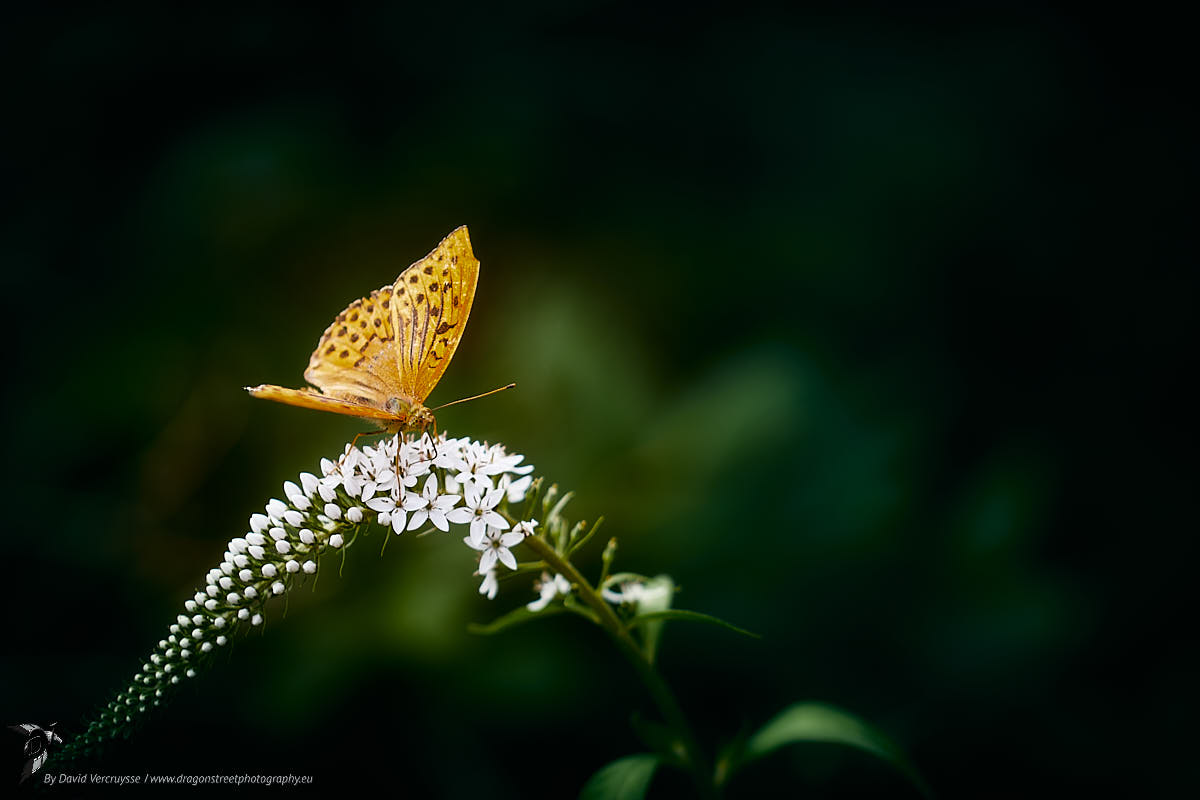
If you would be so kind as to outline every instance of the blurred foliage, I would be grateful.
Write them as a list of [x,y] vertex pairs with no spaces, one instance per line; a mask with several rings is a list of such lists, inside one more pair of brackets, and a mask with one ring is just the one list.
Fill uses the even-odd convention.
[[[484,266],[471,322],[434,403],[517,381],[519,389],[442,412],[447,431],[504,442],[579,496],[571,508],[622,539],[617,568],[669,573],[683,589],[678,603],[763,633],[756,642],[703,626],[669,626],[659,662],[706,736],[760,724],[789,703],[814,697],[853,710],[898,740],[941,796],[1024,796],[1033,791],[1167,792],[1182,760],[1196,659],[1172,610],[1186,607],[1194,541],[1181,510],[1192,484],[1182,387],[1195,307],[1191,194],[1196,163],[1182,103],[1183,27],[997,7],[971,11],[684,9],[589,3],[511,7],[378,6],[347,12],[138,8],[12,10],[0,32],[7,104],[0,256],[5,319],[14,327],[4,395],[8,641],[0,667],[4,718],[69,724],[125,679],[251,512],[359,430],[352,422],[251,400],[240,387],[265,381],[296,386],[318,334],[348,301],[386,282],[464,222]],[[410,796],[570,797],[596,768],[635,750],[627,714],[645,703],[625,665],[591,627],[563,617],[483,639],[464,630],[533,597],[515,583],[492,605],[478,598],[462,546],[434,538],[393,542],[382,560],[364,546],[300,597],[103,766],[114,772],[317,772],[317,788],[392,778]],[[793,748],[731,788],[752,797],[784,782],[835,796],[908,792],[901,778],[851,751]]]

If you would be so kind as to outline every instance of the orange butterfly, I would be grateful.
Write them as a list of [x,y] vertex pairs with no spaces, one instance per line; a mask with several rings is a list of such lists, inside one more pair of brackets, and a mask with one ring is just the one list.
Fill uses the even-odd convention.
[[[311,357],[303,377],[320,390],[286,388],[270,384],[245,388],[252,396],[292,405],[370,420],[390,433],[423,430],[437,424],[432,411],[423,404],[445,371],[462,336],[476,290],[479,264],[472,251],[467,228],[462,225],[446,237],[429,255],[405,269],[395,281],[350,304],[325,331]],[[478,397],[515,386],[511,384]]]

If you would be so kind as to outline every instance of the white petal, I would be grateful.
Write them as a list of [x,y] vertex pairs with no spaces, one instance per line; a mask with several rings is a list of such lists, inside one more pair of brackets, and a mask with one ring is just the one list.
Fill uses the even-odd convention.
[[510,526],[508,522],[499,514],[493,511],[487,511],[482,518],[488,526],[502,530],[507,530]]
[[470,508],[464,507],[460,507],[452,510],[446,514],[446,518],[449,522],[457,524],[464,524],[470,522],[474,519],[474,515]]
[[429,511],[429,519],[435,527],[443,531],[449,531],[449,525],[445,513],[437,508],[435,508]]
[[391,524],[396,534],[402,533],[404,531],[407,520],[406,512],[401,509],[397,509],[391,513]]
[[520,543],[524,537],[523,533],[514,531],[502,535],[499,540],[502,547],[511,547]]
[[483,551],[480,561],[479,568],[480,571],[485,572],[491,569],[495,565],[497,558],[497,554],[495,550],[489,547],[489,548]]
[[370,500],[366,503],[367,507],[378,512],[385,512],[390,511],[395,508],[395,502],[389,497],[385,497],[381,496]]
[[494,551],[497,555],[501,563],[513,570],[517,569],[517,562],[514,556],[508,548],[504,547],[500,547]]
[[438,496],[434,501],[433,506],[444,512],[454,507],[461,498],[459,495],[451,494]]
[[428,516],[426,509],[419,509],[413,512],[406,529],[410,531],[419,529],[424,523]]

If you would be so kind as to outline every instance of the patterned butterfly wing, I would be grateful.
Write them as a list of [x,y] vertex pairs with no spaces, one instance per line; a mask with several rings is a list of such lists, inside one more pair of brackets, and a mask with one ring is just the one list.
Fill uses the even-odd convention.
[[393,286],[389,285],[351,303],[325,331],[312,355],[304,376],[307,381],[329,396],[383,409],[390,397],[399,396],[406,400],[410,399],[402,385],[396,358],[395,311],[393,307]]
[[451,233],[427,256],[404,271],[393,286],[394,307],[396,311],[396,355],[400,394],[418,404],[423,403],[443,375],[460,341],[472,304],[478,280],[479,263],[473,254],[467,228],[463,225]]
[[253,396],[299,407],[335,413],[373,421],[386,427],[397,422],[397,416],[383,409],[361,403],[346,401],[307,389],[293,389],[272,385],[261,385],[246,388]]

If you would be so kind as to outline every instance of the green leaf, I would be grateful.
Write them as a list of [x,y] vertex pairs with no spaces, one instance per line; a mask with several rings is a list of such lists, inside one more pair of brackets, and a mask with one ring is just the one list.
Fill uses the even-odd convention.
[[580,800],[643,800],[660,759],[653,754],[640,754],[622,758],[610,763],[593,774],[581,791],[579,796]]
[[646,623],[674,619],[712,624],[752,638],[761,638],[760,635],[746,630],[713,616],[697,612],[679,609],[672,609],[639,615],[629,622],[629,626],[633,627]]
[[672,764],[686,769],[684,759],[686,754],[678,736],[669,726],[651,720],[635,711],[630,718],[630,723],[637,737],[649,748],[662,759],[662,763]]
[[507,628],[518,625],[536,618],[544,617],[568,612],[570,610],[561,605],[551,605],[538,612],[531,611],[524,606],[519,607],[486,624],[470,623],[467,627],[469,632],[481,635],[491,635],[502,631]]
[[819,703],[800,703],[791,706],[772,719],[748,740],[735,767],[739,767],[769,754],[786,745],[804,742],[822,742],[843,744],[866,751],[891,764],[904,774],[924,796],[932,797],[930,789],[899,745],[884,734],[850,713],[832,706]]

